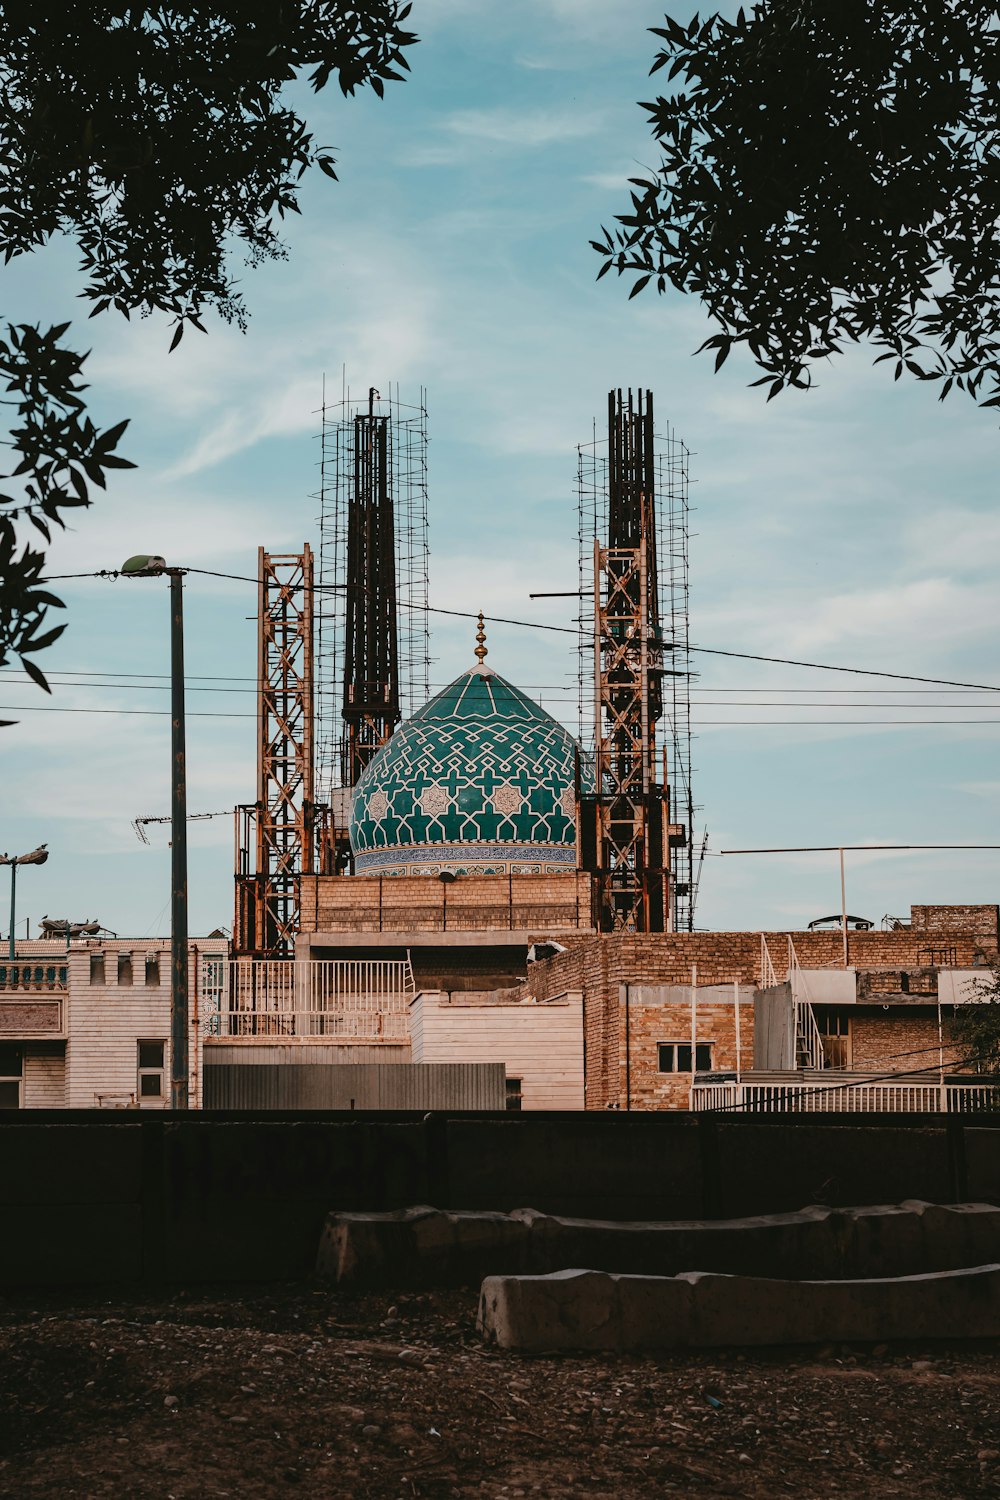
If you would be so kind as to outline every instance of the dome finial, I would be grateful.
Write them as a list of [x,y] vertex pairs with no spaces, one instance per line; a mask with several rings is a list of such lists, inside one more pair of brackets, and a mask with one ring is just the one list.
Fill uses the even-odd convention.
[[478,627],[476,637],[477,644],[474,653],[481,668],[488,653],[487,648],[485,644],[486,638],[483,613],[480,611],[478,615]]

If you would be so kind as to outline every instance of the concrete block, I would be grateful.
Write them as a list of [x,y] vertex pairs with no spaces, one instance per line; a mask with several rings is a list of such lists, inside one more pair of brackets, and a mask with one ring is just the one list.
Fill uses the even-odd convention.
[[911,1200],[901,1204],[846,1209],[812,1206],[799,1212],[730,1220],[623,1223],[558,1217],[523,1208],[508,1215],[488,1212],[442,1212],[423,1207],[390,1214],[345,1213],[328,1215],[317,1270],[338,1281],[399,1286],[478,1285],[483,1275],[505,1272],[546,1274],[582,1264],[605,1272],[662,1277],[690,1271],[785,1279],[840,1279],[902,1276],[990,1263],[1000,1258],[1000,1208],[987,1204],[937,1205]]
[[525,1264],[530,1222],[522,1216],[486,1212],[454,1213],[421,1206],[383,1214],[329,1213],[321,1236],[316,1265],[317,1274],[341,1282],[362,1286],[385,1285],[396,1287],[477,1285],[491,1271],[521,1269]]
[[564,1349],[614,1351],[795,1344],[834,1341],[997,1337],[1000,1332],[1000,1264],[909,1277],[840,1281],[793,1281],[694,1273],[668,1278],[620,1275],[571,1269],[544,1276],[489,1276],[483,1281],[477,1321],[485,1340],[525,1353]]

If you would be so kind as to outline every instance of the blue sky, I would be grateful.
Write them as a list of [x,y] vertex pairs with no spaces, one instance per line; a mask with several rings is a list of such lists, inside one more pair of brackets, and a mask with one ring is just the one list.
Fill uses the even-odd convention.
[[[5,315],[46,324],[72,317],[77,341],[94,349],[88,368],[96,421],[132,420],[121,450],[138,463],[51,550],[52,573],[116,566],[132,552],[158,551],[174,562],[252,575],[259,543],[279,552],[316,541],[317,431],[323,373],[339,389],[342,368],[353,390],[399,382],[403,400],[428,387],[431,604],[569,624],[574,601],[529,601],[530,591],[576,587],[575,454],[614,385],[644,385],[693,452],[692,639],[699,645],[985,683],[996,682],[996,574],[1000,553],[996,415],[889,376],[861,349],[824,372],[814,393],[765,400],[746,386],[756,372],[734,357],[719,375],[694,351],[711,330],[696,300],[645,293],[629,303],[624,283],[602,279],[588,241],[627,204],[626,177],[657,161],[642,111],[662,8],[645,0],[416,0],[411,79],[376,97],[303,96],[318,139],[336,149],[339,185],[315,173],[287,235],[288,261],[240,272],[252,319],[246,336],[215,321],[168,356],[169,329],[159,320],[86,319],[72,244],[57,244],[6,269]],[[713,850],[774,845],[997,842],[996,697],[702,656],[694,696],[696,791]],[[67,583],[69,630],[43,663],[57,684],[50,700],[8,668],[0,702],[23,710],[0,744],[4,770],[0,847],[17,853],[47,840],[53,857],[19,881],[19,915],[91,916],[135,936],[168,931],[169,855],[163,828],[142,847],[130,820],[169,812],[168,667],[166,586],[158,582]],[[190,811],[214,811],[254,797],[254,588],[192,576],[186,599]],[[703,873],[698,925],[717,928],[798,925],[839,907],[836,856],[712,858]],[[875,919],[915,903],[997,899],[996,853],[849,855],[848,907]],[[575,726],[575,659],[571,637],[491,626],[489,662]],[[192,930],[232,921],[232,825],[220,819],[190,827]],[[432,615],[432,681],[444,683],[472,661],[473,626]]]

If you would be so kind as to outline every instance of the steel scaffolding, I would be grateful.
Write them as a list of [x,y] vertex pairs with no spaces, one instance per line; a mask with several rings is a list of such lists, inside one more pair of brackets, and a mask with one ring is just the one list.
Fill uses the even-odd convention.
[[299,554],[273,554],[258,549],[258,732],[256,804],[237,809],[237,891],[234,946],[237,953],[265,957],[291,956],[298,927],[300,877],[313,871],[317,812],[314,804],[313,644],[314,554],[307,544]]
[[597,921],[605,930],[693,930],[695,889],[692,874],[694,805],[691,780],[690,659],[688,611],[688,450],[669,428],[665,435],[655,433],[651,393],[609,393],[608,435],[578,448],[578,517],[580,594],[578,699],[580,743],[595,756],[594,826],[584,842],[597,877]]
[[349,790],[396,724],[424,702],[429,694],[427,467],[427,412],[423,388],[417,406],[402,403],[396,386],[385,399],[374,388],[359,402],[345,386],[341,401],[321,408],[319,587],[317,591],[317,735],[316,780],[321,796],[332,803],[335,828],[345,826]]

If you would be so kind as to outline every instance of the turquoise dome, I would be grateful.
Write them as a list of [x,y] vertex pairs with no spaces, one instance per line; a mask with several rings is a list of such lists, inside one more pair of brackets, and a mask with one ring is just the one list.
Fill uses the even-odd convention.
[[489,668],[478,664],[439,693],[397,730],[370,763],[354,791],[350,835],[356,874],[403,875],[545,873],[576,868],[576,785],[580,757],[576,741],[550,714]]

